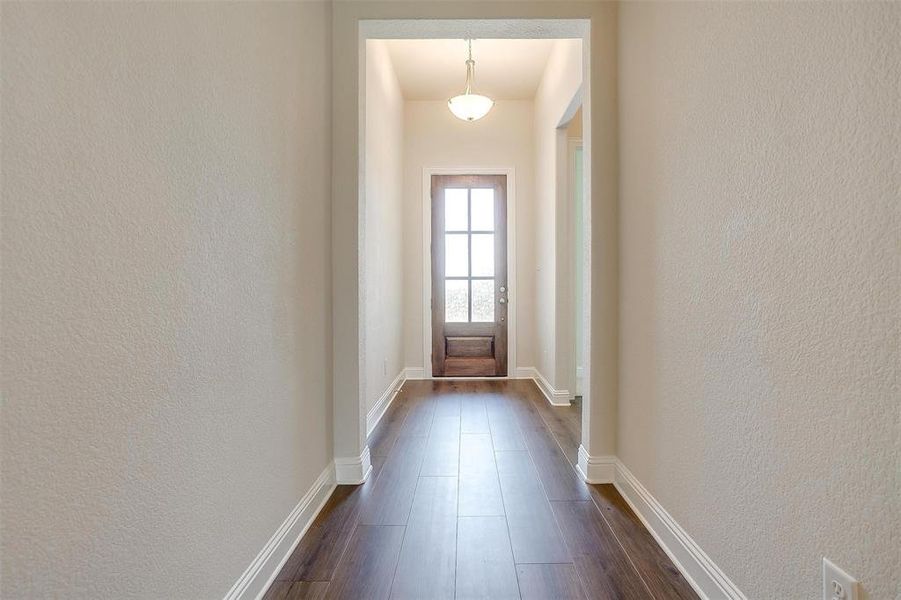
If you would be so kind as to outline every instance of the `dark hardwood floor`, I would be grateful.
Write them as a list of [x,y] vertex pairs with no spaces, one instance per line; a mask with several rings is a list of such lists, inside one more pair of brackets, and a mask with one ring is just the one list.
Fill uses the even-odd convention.
[[407,381],[369,440],[374,472],[362,486],[338,486],[267,592],[266,600],[407,598],[421,600],[458,599],[696,599],[695,593],[612,485],[586,485],[573,468],[580,440],[580,407],[551,407],[532,381],[528,380]]

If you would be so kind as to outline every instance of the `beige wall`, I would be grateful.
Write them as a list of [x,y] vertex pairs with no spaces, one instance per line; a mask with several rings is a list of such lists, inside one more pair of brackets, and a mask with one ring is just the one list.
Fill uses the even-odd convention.
[[861,580],[870,600],[896,598],[901,594],[901,463],[899,356],[901,191],[901,4],[790,4],[626,3],[621,7],[619,56],[621,140],[622,333],[618,455],[732,580],[751,598],[821,598],[820,561],[826,555]]
[[[897,597],[901,435],[898,410],[899,274],[899,6],[890,4],[625,4],[616,30],[616,4],[564,2],[337,3],[332,58],[328,9],[318,4],[2,4],[2,367],[2,591],[5,597],[222,597],[331,458],[331,347],[342,367],[335,373],[334,411],[341,420],[359,409],[357,293],[357,19],[379,17],[591,17],[591,146],[585,149],[592,176],[592,405],[586,407],[583,442],[593,456],[615,452],[749,597],[818,598],[820,559],[825,554],[862,579],[870,600]],[[421,311],[409,310],[409,290],[407,282],[405,336],[417,348]],[[360,431],[343,428],[336,449],[360,451]],[[528,341],[540,337],[520,319],[520,364],[528,364]],[[518,288],[543,286],[520,268]],[[518,235],[520,262],[528,255],[528,236]],[[330,76],[337,118],[330,130]]]
[[535,248],[536,280],[535,293],[535,344],[536,368],[557,389],[573,391],[575,382],[570,380],[574,350],[573,327],[569,321],[572,317],[572,299],[566,291],[570,289],[566,262],[569,236],[566,213],[569,201],[561,178],[566,176],[565,131],[559,128],[582,83],[582,40],[560,40],[555,42],[536,93],[533,129],[535,133],[535,227],[532,234]]
[[313,3],[2,4],[2,335],[2,598],[222,598],[330,461],[329,160],[329,69],[328,7]]
[[365,296],[364,311],[363,354],[361,358],[366,375],[364,387],[365,408],[368,413],[404,367],[403,304],[404,297],[403,254],[403,188],[404,102],[385,42],[378,40],[368,40],[366,51],[366,117],[364,170],[365,174],[364,221],[365,252],[362,258]]
[[405,276],[404,323],[406,366],[423,368],[423,251],[422,238],[423,192],[423,169],[430,167],[473,167],[478,168],[513,167],[515,171],[516,256],[517,268],[516,282],[511,282],[511,294],[516,294],[516,345],[518,365],[510,365],[510,375],[514,373],[514,366],[533,366],[532,348],[534,313],[533,197],[532,101],[498,100],[496,107],[484,118],[471,123],[461,121],[451,114],[445,101],[412,101],[406,103],[404,133],[404,238]]

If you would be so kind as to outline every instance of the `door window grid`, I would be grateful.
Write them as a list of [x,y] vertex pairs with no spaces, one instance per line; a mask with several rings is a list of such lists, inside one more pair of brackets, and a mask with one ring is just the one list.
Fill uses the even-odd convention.
[[[493,274],[495,261],[494,250],[494,239],[495,229],[472,229],[473,211],[473,192],[483,192],[477,194],[483,204],[485,199],[490,202],[490,211],[479,210],[479,225],[494,225],[495,201],[493,188],[445,188],[445,236],[465,234],[467,238],[467,275],[445,275],[445,322],[494,322],[494,288],[492,284],[490,295],[490,310],[479,311],[479,321],[473,321],[473,281],[494,281],[494,275],[473,275],[472,239],[474,234],[491,234],[492,255],[490,257],[491,270]],[[451,290],[462,291],[459,285],[449,285],[457,281],[466,281],[466,321],[462,320],[462,311],[457,315],[459,306],[455,303],[461,299],[456,297],[453,305],[449,304]],[[465,211],[466,229],[447,229],[448,223],[463,225],[459,208]],[[446,240],[445,245],[445,273],[451,263],[448,254],[448,244]],[[464,189],[466,193],[466,201],[464,206],[460,207],[461,193]],[[451,205],[457,203],[457,208]],[[490,219],[486,216],[490,212]]]

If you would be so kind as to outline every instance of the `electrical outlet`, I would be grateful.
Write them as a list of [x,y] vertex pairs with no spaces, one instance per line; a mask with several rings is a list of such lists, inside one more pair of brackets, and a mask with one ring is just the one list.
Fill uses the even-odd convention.
[[823,560],[823,600],[858,600],[858,581],[824,557]]

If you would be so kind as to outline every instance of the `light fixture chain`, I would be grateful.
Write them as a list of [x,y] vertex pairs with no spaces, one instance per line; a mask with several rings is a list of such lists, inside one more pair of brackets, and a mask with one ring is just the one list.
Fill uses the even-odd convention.
[[468,47],[468,58],[466,62],[467,71],[466,73],[465,94],[471,94],[474,76],[474,68],[475,62],[472,58],[472,39],[467,39]]

